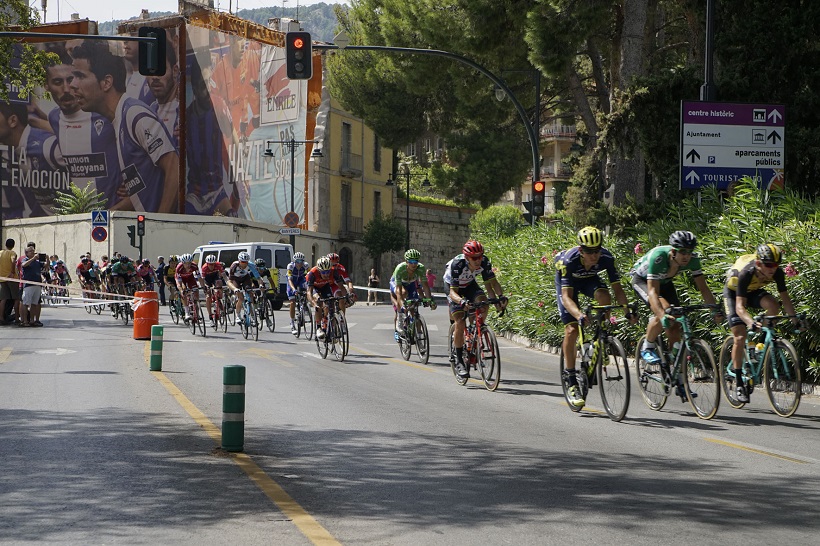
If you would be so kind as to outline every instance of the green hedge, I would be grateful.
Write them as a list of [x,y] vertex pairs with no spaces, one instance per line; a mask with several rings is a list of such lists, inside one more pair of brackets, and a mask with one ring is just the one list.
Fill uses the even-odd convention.
[[[798,312],[807,312],[810,330],[793,338],[810,378],[820,367],[820,313],[816,306],[820,299],[820,203],[805,199],[788,190],[773,192],[759,191],[749,179],[738,184],[731,197],[723,198],[714,190],[705,191],[699,204],[694,197],[672,204],[658,205],[663,208],[656,220],[614,227],[604,244],[614,255],[620,271],[625,276],[640,254],[660,244],[667,244],[669,234],[678,229],[693,231],[699,239],[698,249],[709,285],[718,299],[722,302],[722,289],[726,271],[739,255],[752,252],[761,242],[774,242],[784,250],[784,268],[794,275],[786,277],[789,293]],[[558,251],[575,246],[576,227],[566,220],[532,227],[521,227],[513,236],[483,240],[506,294],[512,294],[509,311],[503,318],[493,318],[497,330],[519,334],[536,341],[558,346],[563,338],[563,328],[558,315],[555,296],[553,257]],[[705,313],[694,321],[697,333],[710,342],[716,353],[729,330],[725,325],[715,325]],[[643,308],[641,324],[631,327],[624,321],[619,322],[619,333],[631,348],[644,331],[648,310]],[[687,275],[674,279],[682,301],[700,302],[700,295]],[[636,297],[626,281],[623,286],[631,302]]]

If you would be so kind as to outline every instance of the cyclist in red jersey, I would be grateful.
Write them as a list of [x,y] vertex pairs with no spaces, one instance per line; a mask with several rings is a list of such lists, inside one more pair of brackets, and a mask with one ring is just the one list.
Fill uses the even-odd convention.
[[349,301],[349,305],[352,306],[357,300],[355,293],[353,284],[343,264],[341,264],[339,255],[335,253],[331,253],[327,255],[331,263],[333,271],[338,271],[347,289],[348,296],[348,300],[344,300],[340,301],[340,308],[344,314]]
[[[200,271],[206,287],[213,288],[217,291],[220,291],[223,285],[223,280],[226,284],[228,279],[224,268],[222,264],[216,260],[216,254],[211,254],[206,257],[205,262],[201,267]],[[214,327],[213,320],[212,304],[213,298],[212,291],[209,290],[206,299],[206,305],[209,319]]]
[[[182,293],[186,288],[195,289],[199,286],[204,289],[205,287],[197,267],[193,262],[193,257],[190,253],[180,256],[180,262],[176,268],[174,276],[178,290]],[[185,310],[185,320],[191,320],[190,311],[186,305]],[[198,301],[199,297],[198,289],[194,294],[194,299]]]
[[307,294],[308,299],[315,309],[315,315],[314,319],[317,326],[316,334],[318,339],[323,339],[325,335],[325,311],[324,306],[319,300],[323,298],[348,294],[347,290],[344,285],[344,280],[338,270],[333,269],[330,259],[326,257],[322,257],[317,261],[317,265],[308,271],[306,276]]

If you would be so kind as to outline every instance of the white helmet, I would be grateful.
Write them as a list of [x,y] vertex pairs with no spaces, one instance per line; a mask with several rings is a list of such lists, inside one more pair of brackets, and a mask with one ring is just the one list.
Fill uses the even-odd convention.
[[296,252],[293,256],[294,261],[299,260],[305,260],[305,255],[301,252]]
[[184,263],[188,263],[193,261],[193,257],[191,253],[187,253],[180,256],[180,261]]
[[316,265],[319,270],[324,271],[330,270],[332,265],[330,259],[326,257],[323,257],[318,260]]
[[251,257],[249,253],[247,252],[240,252],[238,256],[238,261],[243,262],[249,262]]
[[216,255],[212,254],[211,254],[207,256],[205,260],[207,264],[208,263],[211,264],[216,262]]

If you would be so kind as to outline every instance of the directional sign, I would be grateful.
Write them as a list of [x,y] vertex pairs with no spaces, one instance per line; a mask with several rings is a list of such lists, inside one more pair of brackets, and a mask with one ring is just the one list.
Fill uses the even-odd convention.
[[92,226],[108,226],[108,210],[96,210],[91,212],[92,220]]
[[92,229],[91,236],[94,241],[99,242],[104,242],[107,237],[107,229],[102,226],[97,226]]
[[681,112],[680,184],[682,189],[696,189],[706,186],[715,186],[723,190],[733,182],[745,176],[756,178],[762,188],[782,187],[784,181],[785,156],[784,151],[785,129],[785,107],[781,105],[681,101]]
[[301,233],[301,229],[299,228],[282,228],[278,231],[282,235],[300,235]]

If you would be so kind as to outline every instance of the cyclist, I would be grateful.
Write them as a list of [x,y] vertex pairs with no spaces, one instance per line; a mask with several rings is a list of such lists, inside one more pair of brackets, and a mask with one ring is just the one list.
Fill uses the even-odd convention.
[[[179,262],[175,270],[174,275],[176,286],[180,294],[186,289],[196,289],[198,287],[205,289],[204,283],[199,273],[197,266],[193,262],[193,256],[189,253],[179,256]],[[192,318],[189,306],[185,304],[185,315],[184,320],[188,321]],[[194,295],[194,300],[199,300],[199,291],[195,290]]]
[[418,297],[418,287],[421,286],[425,296],[430,301],[431,309],[435,310],[437,306],[432,297],[429,286],[426,280],[426,267],[419,262],[420,252],[415,249],[408,249],[404,255],[405,260],[397,265],[390,279],[390,295],[394,311],[394,337],[397,342],[400,337],[399,329],[403,327],[402,321],[398,321],[398,312],[404,312],[404,302],[408,299],[414,299]]
[[168,300],[169,302],[173,302],[177,294],[175,278],[176,270],[179,263],[179,259],[177,255],[170,255],[164,277],[162,280],[169,289]]
[[110,271],[114,286],[122,292],[119,293],[124,293],[125,285],[126,283],[131,282],[136,275],[136,269],[133,262],[126,256],[120,256],[119,260],[113,264]]
[[76,268],[76,274],[83,290],[94,290],[96,287],[95,282],[95,278],[93,273],[94,269],[94,262],[88,258],[83,257]]
[[148,259],[144,259],[137,267],[137,273],[144,285],[146,290],[150,291],[154,290],[154,285],[156,281],[156,274]]
[[[464,334],[466,316],[464,309],[466,303],[482,301],[487,299],[485,292],[477,285],[477,276],[480,275],[490,296],[499,298],[501,302],[495,306],[500,311],[506,307],[508,299],[503,296],[503,290],[494,273],[490,260],[485,256],[483,245],[475,240],[469,240],[464,245],[461,253],[447,263],[443,281],[448,288],[448,296],[450,320],[455,323],[454,340],[454,345],[456,352],[456,369],[460,377],[469,378],[469,371],[464,363],[463,356]],[[479,311],[484,317],[488,311],[488,308],[483,308]]]
[[306,279],[307,297],[315,309],[314,321],[317,326],[316,334],[318,339],[324,339],[326,325],[324,321],[326,317],[324,306],[319,300],[323,298],[328,298],[334,296],[347,295],[348,293],[344,284],[344,280],[338,269],[333,268],[330,259],[325,256],[318,260],[316,266],[307,272]]
[[[692,279],[707,304],[715,304],[715,299],[707,284],[701,268],[701,259],[694,251],[698,241],[692,232],[679,230],[670,235],[669,244],[655,247],[637,261],[631,270],[632,286],[639,298],[649,307],[652,314],[647,326],[645,340],[641,350],[641,357],[647,364],[654,365],[660,363],[660,358],[656,349],[655,342],[661,331],[665,329],[669,345],[674,347],[681,342],[682,328],[673,316],[666,315],[665,310],[672,306],[680,306],[680,301],[672,279],[682,271],[689,271]],[[723,321],[723,313],[716,309],[712,315],[716,323]],[[686,394],[683,385],[679,384],[677,393],[685,402]]]
[[[727,278],[724,288],[724,304],[729,324],[734,340],[732,351],[733,368],[737,379],[736,397],[739,402],[748,403],[753,387],[743,383],[742,368],[747,332],[747,328],[755,329],[763,326],[748,313],[747,307],[765,309],[768,315],[778,315],[780,311],[780,304],[774,296],[762,288],[772,282],[776,283],[777,289],[787,314],[794,315],[795,311],[787,290],[784,271],[780,267],[782,256],[781,250],[776,244],[767,243],[758,245],[755,254],[746,254],[739,257],[727,272]],[[793,319],[794,325],[799,325],[798,319]]]
[[210,322],[215,328],[212,303],[215,296],[221,289],[226,278],[226,274],[224,268],[220,262],[217,262],[215,254],[209,254],[200,268],[200,272],[205,285],[208,289],[206,299],[206,306]]
[[301,252],[296,252],[293,256],[293,261],[287,265],[287,283],[286,293],[290,303],[289,311],[292,335],[296,335],[297,329],[295,322],[296,301],[298,292],[305,292],[307,288],[306,279],[307,269],[305,265],[305,255]]
[[237,261],[234,261],[229,268],[227,275],[227,284],[234,292],[236,296],[236,302],[235,306],[236,314],[235,324],[239,324],[245,318],[241,316],[241,313],[244,302],[244,295],[243,290],[253,287],[252,279],[261,279],[255,265],[250,262],[250,254],[244,251],[239,253]]
[[347,291],[348,296],[347,300],[340,300],[340,308],[344,314],[347,306],[352,306],[357,299],[355,293],[353,283],[344,265],[340,263],[340,258],[338,254],[334,253],[329,253],[327,256],[330,260],[334,270],[339,272],[344,281]]
[[[600,277],[600,272],[606,272],[618,303],[624,305],[628,304],[626,295],[621,285],[621,276],[616,267],[614,258],[608,249],[603,248],[603,233],[596,227],[586,226],[577,233],[577,246],[559,253],[554,260],[556,269],[555,278],[556,299],[561,320],[565,326],[562,347],[565,361],[564,380],[568,386],[567,392],[573,406],[582,407],[586,402],[581,395],[575,370],[576,345],[580,327],[587,319],[578,303],[579,293],[593,299],[600,305],[611,305],[611,295],[607,286]],[[629,312],[627,317],[633,325],[638,318]]]

